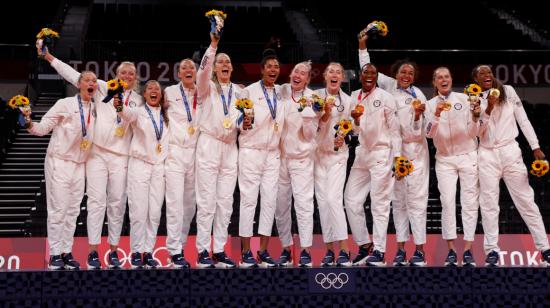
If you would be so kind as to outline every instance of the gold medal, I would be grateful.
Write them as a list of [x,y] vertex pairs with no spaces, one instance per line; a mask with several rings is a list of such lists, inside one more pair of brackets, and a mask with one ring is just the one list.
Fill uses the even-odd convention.
[[231,128],[232,124],[231,120],[229,118],[225,118],[222,123],[223,127],[227,129]]
[[445,101],[443,108],[444,111],[448,111],[451,110],[452,105],[450,104],[452,103],[446,102]]
[[124,128],[122,126],[118,126],[117,128],[116,126],[115,132],[115,136],[119,137],[123,137],[125,132]]
[[412,105],[414,109],[418,109],[422,103],[421,102],[420,100],[416,99],[412,101]]
[[80,146],[81,150],[85,151],[88,150],[89,146],[90,146],[90,142],[86,139],[83,139],[81,142]]
[[193,135],[195,131],[195,128],[193,126],[189,125],[187,129],[189,135]]
[[278,132],[279,128],[279,126],[277,122],[275,122],[274,125],[274,131],[277,132]]
[[158,143],[156,147],[156,151],[159,155],[162,151],[162,147],[160,143]]

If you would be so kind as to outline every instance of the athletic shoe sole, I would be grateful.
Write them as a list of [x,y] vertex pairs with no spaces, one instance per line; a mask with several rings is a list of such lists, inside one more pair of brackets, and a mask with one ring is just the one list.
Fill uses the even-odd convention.
[[101,266],[93,266],[87,263],[87,269],[90,270],[100,270],[102,269]]
[[386,263],[382,261],[378,262],[367,262],[366,264],[367,266],[378,267],[385,267],[386,265]]
[[233,264],[228,264],[223,262],[219,262],[215,264],[216,269],[217,268],[228,269],[234,268],[237,266]]
[[48,269],[51,270],[60,270],[65,269],[65,266],[56,266],[48,265]]
[[427,262],[416,262],[412,263],[412,261],[409,265],[412,267],[423,267],[427,266]]
[[213,264],[208,264],[196,263],[196,267],[198,268],[205,269],[211,268],[215,268],[215,265]]
[[366,261],[368,257],[369,256],[366,256],[360,260],[356,262],[351,263],[354,265],[352,266],[362,266],[366,265]]
[[338,263],[335,265],[338,267],[350,267],[352,266],[352,262],[350,261],[346,262]]
[[258,266],[258,264],[254,263],[255,264],[247,263],[240,262],[239,264],[239,268],[245,268],[243,269],[252,268],[257,268]]

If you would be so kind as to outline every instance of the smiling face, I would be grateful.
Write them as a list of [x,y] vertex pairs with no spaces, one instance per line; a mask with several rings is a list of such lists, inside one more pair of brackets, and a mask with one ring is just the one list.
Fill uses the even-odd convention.
[[344,70],[341,64],[337,63],[330,63],[325,70],[324,75],[326,85],[328,93],[332,94],[336,94],[340,91],[341,84],[344,78]]
[[414,81],[415,75],[415,70],[413,66],[409,64],[405,63],[399,67],[398,71],[396,75],[396,78],[399,86],[404,89],[408,89]]
[[488,66],[483,65],[478,68],[476,73],[474,77],[476,83],[481,87],[483,91],[493,88],[493,86],[495,82],[495,78],[490,67]]
[[265,86],[273,87],[280,73],[280,68],[279,61],[276,59],[268,59],[263,66],[261,70],[262,75],[262,79],[265,85]]
[[193,61],[189,59],[185,59],[180,62],[178,73],[178,77],[186,88],[192,88],[195,82],[196,76],[196,69],[195,65]]
[[447,96],[451,91],[452,87],[452,78],[449,69],[444,67],[442,67],[435,70],[433,76],[433,85],[437,90],[439,94]]
[[361,78],[362,86],[363,91],[368,92],[372,90],[376,85],[378,73],[376,68],[374,65],[368,64],[363,67],[361,74]]
[[146,83],[145,88],[143,95],[148,105],[153,107],[157,107],[159,106],[162,99],[162,90],[160,84],[156,81],[150,81]]
[[118,67],[116,71],[117,72],[116,77],[124,81],[128,84],[128,88],[131,89],[135,88],[136,80],[136,68],[133,63],[129,62],[122,62]]
[[219,82],[224,83],[229,83],[233,69],[231,61],[228,55],[224,53],[220,53],[216,55],[216,56],[214,64],[214,68],[213,71],[217,78]]
[[97,78],[96,76],[93,72],[87,71],[83,72],[82,72],[77,84],[81,96],[84,101],[90,101],[92,97],[95,93],[98,87]]
[[305,89],[310,80],[310,74],[311,68],[307,66],[307,65],[303,63],[300,63],[295,66],[290,75],[290,81],[291,87],[293,91],[301,91]]

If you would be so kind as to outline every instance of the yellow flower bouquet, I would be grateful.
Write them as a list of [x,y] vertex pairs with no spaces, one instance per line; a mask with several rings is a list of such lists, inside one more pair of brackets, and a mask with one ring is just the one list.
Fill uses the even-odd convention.
[[410,162],[407,158],[403,156],[400,156],[395,158],[394,164],[392,168],[395,175],[400,178],[404,177],[410,174],[414,169],[412,162]]
[[298,101],[299,105],[298,108],[298,112],[302,112],[306,106],[311,106],[312,110],[316,112],[320,112],[322,111],[324,106],[325,100],[318,95],[314,93],[310,97],[302,96]]
[[[124,81],[120,79],[112,79],[107,82],[107,88],[108,92],[106,97],[102,100],[105,103],[109,102],[116,94],[119,98],[122,99],[122,93],[128,88],[128,84]],[[122,107],[118,107],[116,112],[120,112]]]
[[44,56],[47,47],[52,45],[55,39],[60,37],[59,33],[51,29],[47,28],[42,28],[40,32],[36,35],[37,40],[36,45],[41,51],[40,57]]
[[548,172],[549,168],[549,164],[547,160],[536,160],[532,163],[530,173],[538,177],[542,177],[543,176]]
[[373,36],[378,35],[385,37],[388,33],[389,31],[387,26],[385,22],[381,21],[376,21],[376,20],[368,24],[366,28],[361,31],[358,35],[358,39],[360,39],[367,35]]
[[30,100],[26,97],[21,95],[17,95],[13,97],[8,101],[8,106],[12,109],[17,109],[20,111],[18,121],[19,123],[23,128],[26,124],[26,118],[30,117],[31,108],[30,104]]
[[222,11],[214,10],[210,10],[204,15],[210,20],[211,24],[211,33],[218,38],[221,37],[223,30],[225,19],[227,18],[227,14],[226,14]]
[[236,109],[240,111],[243,115],[244,118],[244,114],[245,115],[251,119],[251,123],[253,126],[254,122],[254,108],[253,110],[254,105],[253,101],[247,98],[240,98],[235,101],[235,105]]
[[[345,142],[349,142],[350,141],[349,134],[351,132],[352,128],[352,123],[350,120],[346,119],[342,119],[333,127],[336,131],[335,135],[335,139],[338,138],[343,138]],[[335,146],[333,151],[338,151],[340,147]]]

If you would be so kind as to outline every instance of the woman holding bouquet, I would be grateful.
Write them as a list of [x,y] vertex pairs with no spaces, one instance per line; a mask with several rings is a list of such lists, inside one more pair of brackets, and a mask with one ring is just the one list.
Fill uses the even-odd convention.
[[[393,266],[402,266],[407,264],[405,244],[409,239],[409,223],[412,230],[416,247],[414,254],[409,262],[411,266],[426,266],[425,257],[423,246],[426,242],[426,229],[427,207],[429,188],[429,153],[427,141],[423,129],[423,123],[426,98],[420,89],[413,85],[418,73],[417,65],[413,62],[402,60],[395,63],[392,68],[395,68],[395,79],[379,72],[377,82],[382,89],[391,93],[396,100],[397,113],[402,141],[402,154],[414,164],[414,172],[400,181],[394,183],[394,197],[392,201],[393,215],[397,238],[398,250],[393,262]],[[361,67],[370,62],[370,57],[366,46],[368,34],[359,37],[359,62]]]
[[513,88],[508,85],[503,85],[499,80],[495,78],[490,67],[486,65],[479,65],[472,72],[473,79],[483,90],[481,101],[481,106],[484,111],[481,116],[479,156],[480,205],[484,234],[484,250],[487,255],[485,262],[487,266],[497,266],[499,258],[498,236],[499,198],[499,180],[503,178],[516,207],[530,230],[537,249],[541,252],[543,265],[550,266],[550,247],[547,235],[540,212],[534,200],[534,190],[529,186],[528,174],[522,158],[521,150],[516,140],[518,133],[517,125],[519,125],[531,148],[535,159],[544,161],[545,155],[541,150],[534,130],[526,114],[520,99]]
[[77,269],[81,266],[72,256],[73,239],[76,225],[76,220],[80,212],[80,205],[84,196],[85,178],[85,163],[89,157],[92,143],[94,139],[94,126],[96,125],[95,106],[93,102],[93,97],[98,87],[97,78],[93,72],[83,71],[75,81],[79,92],[76,96],[60,99],[43,117],[39,123],[34,123],[27,117],[27,129],[30,134],[43,136],[53,131],[48,147],[45,162],[45,173],[47,196],[47,225],[50,259],[48,269]]
[[[323,237],[327,250],[326,254],[321,262],[321,266],[331,266],[335,264],[339,266],[351,266],[350,255],[347,243],[348,238],[347,225],[343,204],[343,194],[346,177],[346,170],[349,153],[348,147],[343,138],[339,136],[335,138],[337,131],[336,127],[341,120],[349,120],[351,100],[349,96],[341,90],[341,84],[344,78],[344,68],[340,63],[330,62],[323,74],[325,80],[326,88],[318,90],[317,94],[325,100],[324,112],[319,121],[319,132],[317,138],[317,148],[315,154],[314,176],[315,188],[315,194],[319,210]],[[339,255],[335,256],[334,250],[339,248]],[[339,243],[339,247],[334,246]]]
[[280,169],[280,155],[279,144],[285,123],[286,106],[282,101],[279,85],[275,84],[280,72],[280,67],[278,59],[272,50],[266,50],[260,64],[261,68],[262,80],[252,84],[245,89],[248,96],[254,103],[254,125],[251,129],[251,119],[245,114],[243,124],[243,129],[239,137],[239,174],[238,178],[241,197],[239,227],[239,234],[242,239],[242,254],[241,267],[256,267],[257,263],[250,249],[250,239],[253,234],[253,225],[255,212],[258,199],[258,191],[261,195],[261,206],[258,233],[260,237],[260,250],[258,254],[259,265],[263,267],[272,267],[277,266],[277,262],[272,259],[267,249],[269,238],[271,236],[277,198],[277,188]]
[[145,84],[143,96],[146,102],[141,108],[126,108],[123,102],[118,97],[114,97],[114,107],[120,109],[118,113],[122,119],[131,125],[134,134],[132,140],[129,153],[130,157],[128,165],[128,182],[132,184],[128,186],[129,215],[131,227],[130,231],[131,261],[132,268],[154,268],[158,266],[158,262],[152,258],[152,252],[155,245],[158,226],[160,222],[161,212],[165,191],[165,161],[169,152],[169,141],[170,137],[169,120],[166,109],[162,104],[162,90],[160,84],[154,80],[150,80]]
[[476,115],[479,110],[479,102],[475,108],[471,108],[466,95],[462,93],[452,92],[452,77],[447,67],[440,67],[433,72],[434,97],[428,101],[426,114],[427,118],[426,133],[428,138],[432,138],[436,149],[436,173],[442,208],[442,233],[443,239],[447,240],[449,251],[445,261],[445,266],[456,266],[458,262],[454,244],[456,237],[456,189],[457,179],[460,179],[460,197],[462,208],[462,220],[465,243],[462,262],[463,266],[475,266],[475,261],[471,249],[476,230],[479,205],[478,199],[479,195],[477,146],[477,136],[479,129],[479,119]]
[[[197,74],[197,89],[201,113],[200,126],[200,133],[196,151],[197,238],[196,243],[198,253],[197,266],[202,268],[215,267],[234,268],[237,264],[224,252],[228,237],[228,228],[233,208],[233,195],[237,181],[238,159],[238,151],[236,143],[238,128],[237,120],[240,115],[239,111],[235,108],[235,101],[240,93],[240,88],[230,80],[233,69],[231,60],[226,53],[216,53],[220,37],[210,33],[211,43],[204,55]],[[211,236],[212,232],[214,238],[213,253],[211,258]]]
[[[355,130],[358,134],[360,145],[356,150],[356,158],[353,164],[344,193],[344,199],[347,215],[354,238],[360,249],[358,254],[354,261],[354,265],[385,266],[385,250],[391,198],[395,178],[392,174],[392,165],[396,157],[401,155],[401,138],[399,130],[399,122],[396,112],[396,99],[389,93],[376,86],[378,78],[378,72],[376,67],[369,63],[362,67],[361,76],[362,88],[352,93],[352,116],[354,120]],[[371,208],[373,219],[373,252],[368,256],[370,241],[365,216],[364,203],[369,192],[369,182],[371,197]]]
[[313,176],[313,155],[316,144],[315,140],[318,126],[318,117],[312,109],[311,103],[313,91],[307,88],[311,77],[311,61],[297,63],[290,75],[290,83],[282,85],[281,90],[282,101],[286,106],[285,125],[280,142],[281,154],[281,164],[279,174],[279,183],[275,216],[279,237],[282,243],[283,249],[279,262],[280,266],[288,266],[293,264],[291,249],[293,242],[291,232],[291,211],[292,197],[294,197],[294,205],[297,216],[301,250],[309,254],[309,249],[312,245],[314,200],[314,184],[311,180]]
[[[87,204],[87,229],[89,245],[89,253],[87,261],[88,268],[93,269],[102,268],[98,252],[106,211],[108,222],[108,238],[110,249],[107,265],[111,268],[119,268],[121,264],[117,252],[126,206],[126,194],[128,159],[129,149],[133,134],[131,126],[117,115],[111,99],[107,104],[99,102],[108,95],[108,87],[106,81],[98,80],[98,90],[95,95],[98,122],[95,129],[94,145],[91,150],[90,157],[86,164],[86,192],[88,197]],[[116,68],[116,78],[124,81],[129,85],[121,97],[126,108],[136,108],[143,105],[143,98],[137,91],[136,67],[130,62],[123,62]],[[59,74],[67,81],[75,86],[80,74],[72,67],[54,57],[47,49],[44,57]],[[42,49],[37,49],[40,55]]]
[[165,100],[169,105],[167,111],[169,117],[172,121],[172,126],[170,130],[170,149],[165,164],[166,190],[166,223],[167,231],[166,246],[170,254],[172,266],[176,268],[188,268],[189,264],[184,257],[184,248],[186,244],[191,222],[195,214],[195,150],[199,133],[199,127],[200,109],[196,109],[198,105],[197,91],[195,86],[196,70],[194,62],[190,59],[183,59],[179,65],[178,76],[180,80],[178,84],[170,86],[165,89]]

